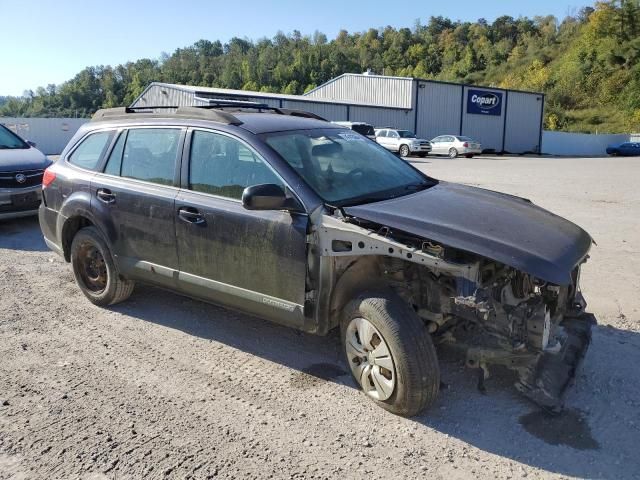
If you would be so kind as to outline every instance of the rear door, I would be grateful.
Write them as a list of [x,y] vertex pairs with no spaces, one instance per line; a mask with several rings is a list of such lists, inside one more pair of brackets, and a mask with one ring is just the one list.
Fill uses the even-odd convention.
[[441,154],[442,137],[440,136],[431,140],[431,144],[432,148],[431,153],[436,154]]
[[280,211],[249,211],[242,206],[241,198],[244,187],[260,184],[278,184],[284,187],[284,182],[256,152],[240,139],[221,132],[195,129],[188,136],[182,175],[183,188],[178,194],[175,207],[176,233],[180,263],[180,287],[188,294],[198,296],[268,318],[277,322],[300,328],[303,326],[307,256],[306,243],[307,215]]
[[177,283],[178,260],[175,237],[175,221],[174,208],[178,187],[179,170],[177,160],[182,148],[186,129],[175,127],[141,127],[121,130],[109,155],[103,171],[94,177],[92,183],[92,208],[96,217],[103,220],[117,263],[124,273],[132,277],[174,287]]

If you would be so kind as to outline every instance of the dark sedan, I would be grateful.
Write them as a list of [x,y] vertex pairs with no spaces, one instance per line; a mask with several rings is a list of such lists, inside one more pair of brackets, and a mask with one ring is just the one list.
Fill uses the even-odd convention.
[[41,198],[41,186],[44,171],[52,162],[32,144],[24,140],[0,123],[0,220],[4,219],[21,217],[37,214]]
[[640,142],[626,142],[621,144],[608,146],[606,150],[606,154],[613,156],[640,156]]

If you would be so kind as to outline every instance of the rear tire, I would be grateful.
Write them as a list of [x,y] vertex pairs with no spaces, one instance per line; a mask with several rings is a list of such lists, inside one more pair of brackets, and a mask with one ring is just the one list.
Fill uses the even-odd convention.
[[343,316],[341,320],[341,336],[345,355],[355,381],[374,402],[383,408],[395,414],[408,417],[416,415],[434,402],[438,394],[440,382],[440,375],[437,355],[431,338],[424,324],[410,307],[391,291],[366,291],[354,298],[343,310]]
[[72,242],[71,249],[71,261],[75,279],[83,294],[94,304],[100,306],[106,306],[122,302],[130,296],[135,286],[135,282],[123,278],[117,270],[110,251],[105,241],[95,227],[86,227],[77,232]]
[[448,154],[449,158],[455,159],[458,155],[458,153],[457,149],[453,148],[450,148]]
[[410,151],[408,146],[406,145],[401,145],[399,151],[400,156],[403,157],[407,157],[410,155]]

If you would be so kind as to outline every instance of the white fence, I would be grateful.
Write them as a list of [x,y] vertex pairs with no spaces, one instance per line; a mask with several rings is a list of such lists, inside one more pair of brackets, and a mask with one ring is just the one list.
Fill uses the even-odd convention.
[[68,142],[82,124],[86,123],[90,119],[80,118],[30,118],[0,117],[0,123],[13,131],[26,140],[29,140],[36,143],[38,149],[46,154],[53,155],[60,154]]
[[542,142],[542,154],[576,156],[593,156],[606,155],[606,148],[608,145],[621,143],[631,141],[633,135],[625,134],[587,134],[549,131],[543,131]]

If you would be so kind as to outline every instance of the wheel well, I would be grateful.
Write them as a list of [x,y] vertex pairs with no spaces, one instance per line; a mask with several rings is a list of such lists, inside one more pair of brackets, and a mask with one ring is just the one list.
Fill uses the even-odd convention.
[[381,257],[373,256],[365,256],[363,257],[343,257],[342,260],[348,260],[341,273],[338,277],[333,289],[331,297],[330,316],[330,328],[338,326],[340,321],[340,312],[349,301],[359,292],[363,290],[370,289],[388,288],[381,266]]
[[65,260],[69,262],[71,258],[71,254],[70,250],[73,239],[78,231],[83,228],[95,225],[90,220],[82,216],[76,216],[68,218],[63,226],[62,233],[62,246]]

